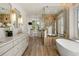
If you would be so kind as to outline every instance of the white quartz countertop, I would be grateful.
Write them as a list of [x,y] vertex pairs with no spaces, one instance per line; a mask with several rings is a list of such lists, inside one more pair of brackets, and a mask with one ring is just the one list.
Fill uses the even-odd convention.
[[24,33],[22,33],[15,35],[15,36],[2,38],[0,40],[0,47],[11,42],[15,40],[16,38],[21,37],[25,35]]

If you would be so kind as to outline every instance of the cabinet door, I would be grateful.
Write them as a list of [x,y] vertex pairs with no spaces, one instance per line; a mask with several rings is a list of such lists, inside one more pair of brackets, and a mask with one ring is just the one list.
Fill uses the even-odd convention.
[[22,55],[27,47],[28,43],[27,45],[26,40],[25,37],[22,42],[21,40],[21,44],[19,44],[18,48],[20,49],[18,53],[17,54],[18,56]]
[[22,42],[21,42],[19,43],[15,46],[14,51],[16,52],[15,55],[17,55],[22,49],[21,50]]
[[17,46],[18,50],[18,53],[16,55],[20,56],[20,54],[21,56],[26,48],[25,49],[26,46],[25,45],[26,41],[25,43],[25,37],[24,37],[22,38],[21,39],[21,40],[18,44],[18,48]]
[[23,54],[24,50],[22,49],[24,49],[23,42],[25,41],[22,41],[20,45],[19,43],[18,49],[19,47],[19,52],[15,55],[20,56]]

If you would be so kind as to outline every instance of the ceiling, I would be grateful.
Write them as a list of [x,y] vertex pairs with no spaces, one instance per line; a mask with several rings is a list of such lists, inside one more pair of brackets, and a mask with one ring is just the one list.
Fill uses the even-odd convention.
[[44,12],[43,9],[44,7],[48,6],[48,10],[47,8],[46,13],[50,13],[55,14],[62,10],[64,8],[60,7],[60,3],[16,3],[23,8],[29,16],[29,14],[40,14]]

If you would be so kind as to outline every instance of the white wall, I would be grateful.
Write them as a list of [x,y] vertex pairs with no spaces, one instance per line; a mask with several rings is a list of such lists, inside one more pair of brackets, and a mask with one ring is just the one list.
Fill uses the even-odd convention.
[[78,18],[77,20],[78,16],[77,18],[78,15],[76,14],[78,13],[76,9],[77,8],[73,8],[75,9],[74,14],[75,12],[74,17],[74,32],[75,36],[74,34],[75,38],[75,39],[79,39],[78,34],[77,23]]
[[78,39],[78,35],[77,28],[77,17],[75,16],[78,16],[74,13],[75,11],[73,10],[77,8],[75,7],[71,8],[70,7],[69,14],[69,38],[73,40]]
[[73,8],[70,8],[69,11],[69,38],[72,39],[75,37],[74,34],[74,19],[73,15],[74,17]]

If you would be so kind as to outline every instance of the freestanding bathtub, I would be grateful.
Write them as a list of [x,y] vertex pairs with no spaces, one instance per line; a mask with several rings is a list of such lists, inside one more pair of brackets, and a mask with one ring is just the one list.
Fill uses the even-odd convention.
[[58,51],[61,56],[79,56],[79,42],[72,41],[67,39],[56,39],[56,44]]

